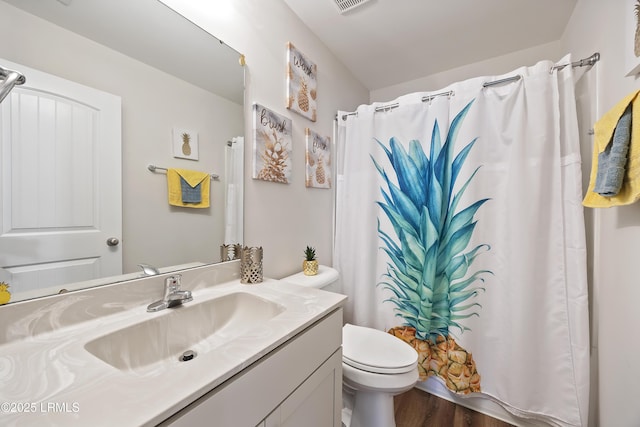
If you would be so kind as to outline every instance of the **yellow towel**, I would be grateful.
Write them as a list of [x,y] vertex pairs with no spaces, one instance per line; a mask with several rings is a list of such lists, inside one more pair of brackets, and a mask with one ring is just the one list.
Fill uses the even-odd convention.
[[[583,201],[583,205],[589,207],[610,207],[630,204],[640,199],[640,101],[639,90],[628,95],[603,116],[594,126],[594,147],[592,159],[592,166],[588,190]],[[605,197],[593,192],[598,168],[598,155],[603,152],[610,142],[618,121],[630,103],[632,107],[632,125],[627,164],[622,186],[618,194],[612,197]]]
[[[168,168],[167,173],[168,195],[169,205],[194,208],[208,208],[210,205],[210,175],[207,173],[181,169]],[[180,181],[181,176],[190,186],[194,187],[200,183],[200,186],[202,198],[200,203],[182,203],[182,193]]]

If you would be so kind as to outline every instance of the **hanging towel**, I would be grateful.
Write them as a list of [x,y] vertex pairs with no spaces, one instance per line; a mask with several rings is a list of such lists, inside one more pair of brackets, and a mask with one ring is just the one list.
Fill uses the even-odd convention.
[[[207,173],[181,169],[168,168],[167,172],[168,194],[169,205],[194,208],[208,208],[210,205],[210,175]],[[187,192],[182,190],[186,186]]]
[[200,182],[196,185],[192,187],[181,175],[180,178],[182,203],[200,203],[202,200],[202,195],[201,184]]
[[[640,199],[640,102],[639,91],[635,91],[624,98],[602,117],[594,126],[594,145],[589,187],[582,204],[588,207],[605,207],[620,206],[630,204]],[[620,179],[621,183],[616,195],[616,188]]]
[[593,191],[605,197],[612,197],[618,194],[622,186],[627,160],[627,154],[629,147],[631,135],[631,125],[632,105],[629,104],[620,118],[615,128],[612,140],[607,146],[604,151],[598,154],[598,167],[594,189]]

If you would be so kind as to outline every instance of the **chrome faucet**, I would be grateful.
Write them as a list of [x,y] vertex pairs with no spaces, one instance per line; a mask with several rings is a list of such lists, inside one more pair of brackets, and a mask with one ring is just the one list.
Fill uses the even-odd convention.
[[150,304],[147,308],[147,312],[156,312],[165,309],[174,307],[193,300],[191,291],[181,290],[181,274],[178,274],[167,277],[165,280],[165,290],[163,299]]

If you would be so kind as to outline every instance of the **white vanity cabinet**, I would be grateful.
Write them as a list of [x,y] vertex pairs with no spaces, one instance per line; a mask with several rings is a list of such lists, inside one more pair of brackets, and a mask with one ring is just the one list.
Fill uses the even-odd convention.
[[163,422],[162,426],[186,427],[203,426],[228,427],[298,427],[341,427],[342,386],[342,355],[341,348],[342,326],[342,308],[327,315],[245,369]]
[[337,427],[341,425],[340,415],[341,401],[341,388],[342,374],[341,370],[342,352],[338,350],[289,396],[262,422],[257,427],[325,427],[330,426]]

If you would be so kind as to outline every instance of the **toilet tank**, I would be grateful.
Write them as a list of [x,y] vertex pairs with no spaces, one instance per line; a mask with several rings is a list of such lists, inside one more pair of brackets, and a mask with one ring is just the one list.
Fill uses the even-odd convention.
[[332,292],[341,293],[342,290],[338,271],[331,267],[319,265],[318,274],[311,276],[307,276],[302,272],[279,279],[283,281],[302,286],[316,288]]

